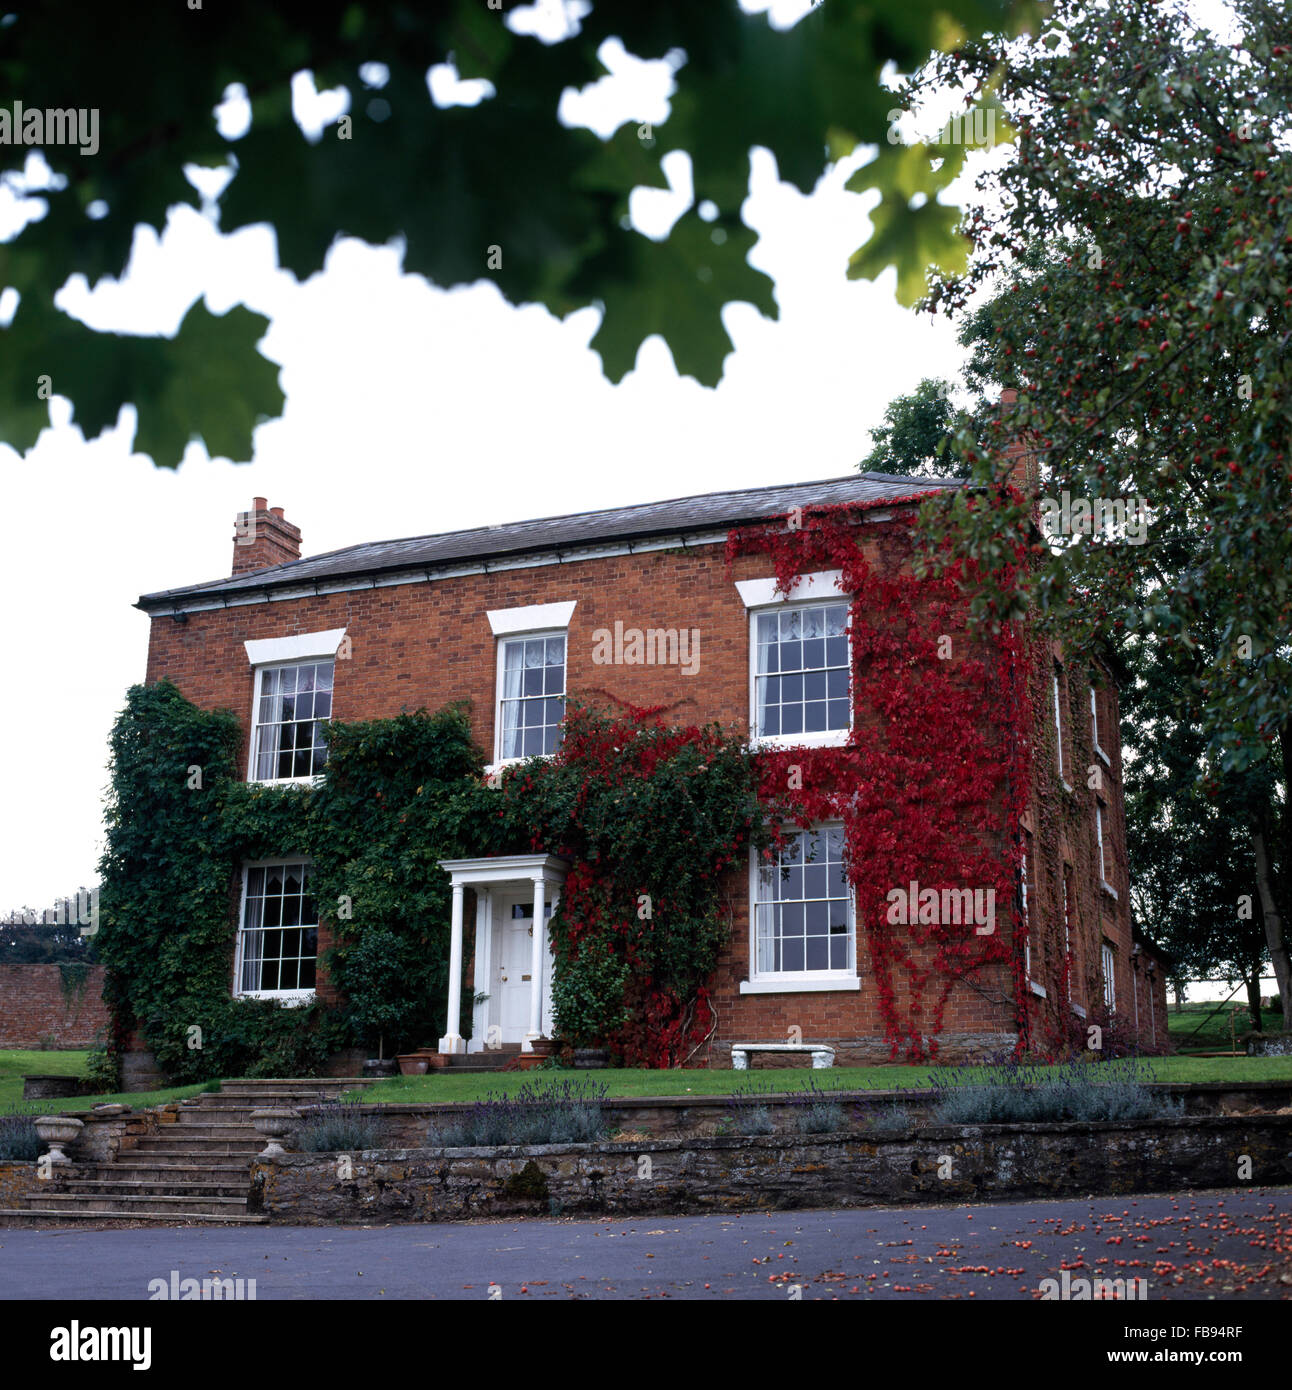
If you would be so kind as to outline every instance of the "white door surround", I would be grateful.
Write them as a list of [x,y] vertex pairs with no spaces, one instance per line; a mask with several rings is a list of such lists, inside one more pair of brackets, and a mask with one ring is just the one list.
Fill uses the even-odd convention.
[[[480,1052],[503,1043],[519,1041],[523,1051],[532,1051],[533,1038],[551,1034],[551,958],[549,922],[569,865],[552,856],[542,854],[439,861],[451,878],[452,904],[447,1031],[439,1041],[440,1053]],[[460,1035],[463,950],[463,896],[466,886],[474,888],[477,903],[473,978],[475,991],[488,996],[473,1006],[472,1037],[469,1042]],[[542,921],[543,931],[529,930]],[[512,979],[520,965],[521,980]]]

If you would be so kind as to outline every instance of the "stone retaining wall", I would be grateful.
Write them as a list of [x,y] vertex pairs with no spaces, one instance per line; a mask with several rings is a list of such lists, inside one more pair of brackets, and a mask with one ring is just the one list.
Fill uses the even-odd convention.
[[[698,1095],[658,1097],[611,1097],[603,1105],[612,1127],[667,1138],[685,1137],[707,1132],[712,1134],[734,1115],[734,1108],[724,1096]],[[1181,1100],[1186,1115],[1225,1115],[1277,1110],[1292,1104],[1292,1080],[1235,1085],[1230,1083],[1177,1083],[1154,1085],[1150,1088]],[[470,1111],[473,1103],[363,1104],[360,1112],[381,1118],[385,1141],[390,1147],[415,1148],[426,1146],[430,1122],[445,1124]],[[928,1092],[871,1091],[832,1091],[831,1095],[847,1108],[859,1105],[878,1107],[895,1100],[916,1115],[924,1114],[934,1099]],[[793,1108],[769,1096],[765,1102],[778,1129],[790,1128]]]
[[41,1181],[38,1177],[38,1165],[35,1160],[25,1161],[6,1160],[0,1162],[0,1208],[21,1208],[24,1204],[23,1197],[38,1190]]
[[807,1137],[773,1136],[485,1149],[393,1149],[350,1155],[348,1174],[337,1155],[291,1154],[253,1162],[253,1206],[285,1224],[367,1223],[608,1212],[632,1214],[956,1203],[1098,1194],[1109,1195],[1240,1185],[1240,1158],[1251,1159],[1251,1185],[1278,1185],[1292,1181],[1288,1116],[1197,1117],[1144,1124],[1046,1124],[933,1127],[885,1139],[849,1134]]

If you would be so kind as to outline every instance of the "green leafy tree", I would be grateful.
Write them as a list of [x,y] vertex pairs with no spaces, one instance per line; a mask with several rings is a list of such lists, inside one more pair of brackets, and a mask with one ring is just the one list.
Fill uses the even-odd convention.
[[[1243,980],[1254,1027],[1261,1028],[1260,981],[1269,957],[1250,826],[1253,810],[1281,825],[1286,814],[1283,791],[1268,761],[1221,776],[1217,785],[1205,789],[1196,778],[1206,743],[1204,731],[1182,706],[1177,664],[1158,660],[1153,637],[1133,637],[1121,646],[1126,669],[1121,682],[1125,761],[1127,842],[1133,911],[1140,924],[1171,953],[1175,973],[1200,979],[1223,974]],[[1276,882],[1280,905],[1286,907],[1286,865],[1280,854]],[[1276,835],[1272,845],[1280,849],[1283,836]]]
[[[953,54],[936,56],[912,86],[911,101],[948,82],[991,83],[1018,143],[988,176],[962,227],[974,245],[966,274],[937,277],[925,307],[950,313],[973,343],[972,373],[1018,392],[1016,406],[994,419],[959,422],[951,448],[972,465],[973,487],[924,509],[930,541],[952,533],[996,576],[974,598],[974,615],[989,622],[1026,614],[1076,655],[1143,638],[1154,662],[1170,667],[1171,705],[1177,724],[1201,737],[1188,765],[1228,826],[1243,823],[1268,954],[1284,995],[1292,973],[1285,936],[1290,825],[1281,808],[1292,758],[1292,449],[1287,346],[1292,289],[1292,184],[1285,152],[1292,127],[1292,16],[1272,0],[1235,0],[1242,38],[1232,45],[1199,28],[1179,5],[1132,0],[1101,8],[1059,0],[1038,38],[969,40]],[[1135,526],[1063,525],[1042,539],[1033,526],[1038,494],[1054,508],[1064,498],[1123,505]],[[1038,492],[1010,497],[997,486],[1013,463],[1005,447],[1020,439],[1035,452]],[[1005,584],[1001,562],[1023,553],[1033,561]],[[1241,776],[1269,759],[1262,777]],[[1180,802],[1181,827],[1194,815]]]
[[860,465],[861,470],[904,476],[949,476],[965,473],[966,466],[958,454],[948,451],[955,412],[951,398],[951,382],[926,378],[920,382],[915,391],[895,398],[885,410],[884,423],[871,431],[873,448]]
[[1172,660],[1215,632],[1203,663],[1185,662],[1216,767],[1237,770],[1266,756],[1292,716],[1292,486],[1287,339],[1292,287],[1292,196],[1285,150],[1292,123],[1292,16],[1272,0],[1236,0],[1243,38],[1233,46],[1196,27],[1180,6],[1136,0],[1105,7],[1058,0],[1043,36],[1033,40],[973,40],[932,61],[913,93],[950,80],[991,81],[1018,139],[963,224],[975,247],[965,276],[939,276],[927,307],[966,317],[973,292],[995,286],[990,336],[979,338],[977,369],[1018,390],[1017,407],[988,435],[964,428],[955,445],[985,485],[1008,469],[1002,445],[1021,436],[1037,450],[1045,495],[1142,503],[1151,521],[1144,545],[1126,544],[1117,534],[1074,534],[1047,548],[1034,544],[1028,532],[1033,498],[986,507],[974,491],[950,498],[940,525],[955,525],[989,570],[1018,544],[1031,545],[1035,564],[1013,585],[979,595],[977,614],[997,618],[1029,610],[1076,648],[1124,631],[1156,633],[1162,658]]
[[[633,6],[594,2],[564,41],[547,43],[508,25],[519,0],[325,0],[285,9],[229,0],[200,6],[154,3],[127,11],[60,0],[16,0],[0,23],[0,89],[34,113],[76,105],[94,116],[93,140],[43,146],[54,179],[33,187],[22,173],[30,145],[0,144],[0,175],[47,208],[0,251],[0,286],[21,296],[4,336],[0,440],[26,451],[46,424],[50,392],[67,397],[87,438],[114,424],[124,404],[137,407],[136,449],[172,467],[195,436],[213,453],[246,458],[255,424],[282,411],[276,368],[255,350],[267,320],[239,305],[220,316],[194,302],[173,339],[97,332],[54,306],[68,278],[120,276],[140,225],[162,230],[173,207],[203,202],[186,169],[229,172],[217,202],[222,231],[263,223],[274,228],[280,265],[301,279],[319,271],[339,235],[379,245],[401,238],[405,269],[445,288],[490,278],[511,303],[540,303],[561,317],[592,304],[604,312],[593,344],[611,381],[624,377],[648,335],[664,337],[680,372],[714,385],[731,345],[721,320],[725,304],[742,300],[775,317],[771,280],[747,262],[756,235],[741,219],[753,146],[771,150],[781,178],[808,194],[832,163],[871,143],[879,152],[849,186],[882,191],[871,240],[854,257],[848,274],[873,276],[895,264],[903,303],[922,293],[928,264],[963,265],[964,244],[953,235],[956,211],[936,201],[959,167],[951,157],[936,169],[891,137],[894,96],[879,80],[886,67],[910,73],[937,47],[1035,18],[1034,0],[827,0],[786,31],[726,0],[659,0]],[[676,64],[669,117],[652,127],[629,121],[606,139],[560,120],[561,97],[607,75],[597,52],[614,37],[634,56]],[[675,150],[690,156],[696,200],[661,241],[632,230],[626,212],[634,187],[667,188],[660,161]],[[291,79],[305,71],[319,90],[345,88],[350,109],[312,142],[292,117]],[[478,105],[434,106],[427,71],[442,64],[493,89]],[[237,83],[251,101],[251,129],[237,137],[220,136],[213,113]]]

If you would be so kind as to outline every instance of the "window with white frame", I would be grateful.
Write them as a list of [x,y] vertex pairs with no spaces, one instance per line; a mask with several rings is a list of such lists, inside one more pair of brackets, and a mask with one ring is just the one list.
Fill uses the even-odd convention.
[[1053,698],[1056,735],[1057,765],[1060,778],[1066,783],[1064,760],[1064,738],[1061,691],[1062,681],[1060,669],[1056,664],[1053,674]]
[[1110,879],[1112,868],[1111,846],[1106,844],[1107,807],[1096,798],[1095,805],[1096,839],[1100,882],[1104,888],[1113,891]]
[[1099,717],[1099,698],[1096,686],[1092,683],[1090,687],[1090,698],[1093,745],[1095,752],[1108,762],[1108,755],[1102,747],[1100,740]]
[[331,659],[257,668],[251,750],[251,779],[258,781],[285,781],[309,778],[321,771],[326,761],[326,748],[323,737],[323,723],[331,717],[334,664]]
[[311,888],[312,867],[306,861],[288,861],[247,866],[244,871],[244,894],[237,955],[237,994],[260,997],[297,997],[313,991],[316,979],[318,916]]
[[1105,942],[1102,947],[1103,996],[1105,1006],[1110,1012],[1114,1010],[1116,1002],[1114,969],[1115,965],[1115,956],[1112,946]]
[[1069,1000],[1072,996],[1071,980],[1072,970],[1071,931],[1073,912],[1074,908],[1072,886],[1072,871],[1070,865],[1064,864],[1062,874],[1063,896],[1063,916],[1065,975]]
[[754,977],[833,974],[842,976],[855,973],[853,891],[846,875],[843,826],[831,825],[791,835],[774,862],[758,866],[754,912]]
[[785,604],[753,614],[755,737],[781,737],[847,731],[850,727],[850,679],[847,629],[848,605],[844,602]]
[[1028,865],[1031,836],[1025,832],[1025,838],[1020,867],[1020,884],[1021,924],[1024,935],[1024,953],[1025,977],[1030,983],[1032,976],[1031,963],[1031,949],[1029,907]]
[[531,633],[499,640],[497,731],[497,761],[504,761],[554,753],[560,742],[565,701],[566,657],[566,633]]

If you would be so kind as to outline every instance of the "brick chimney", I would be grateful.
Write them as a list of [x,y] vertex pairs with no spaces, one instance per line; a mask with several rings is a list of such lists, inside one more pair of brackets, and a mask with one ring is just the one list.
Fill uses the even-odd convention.
[[235,523],[234,549],[231,574],[236,575],[296,560],[301,557],[301,531],[284,519],[283,507],[268,508],[266,498],[255,497],[251,511],[238,514]]
[[[1001,451],[1011,464],[1007,480],[1026,496],[1033,495],[1040,489],[1039,464],[1035,453],[1015,437]],[[999,400],[1000,415],[1003,419],[1013,412],[1017,403],[1017,392],[1015,388],[1007,387],[1002,389]]]

